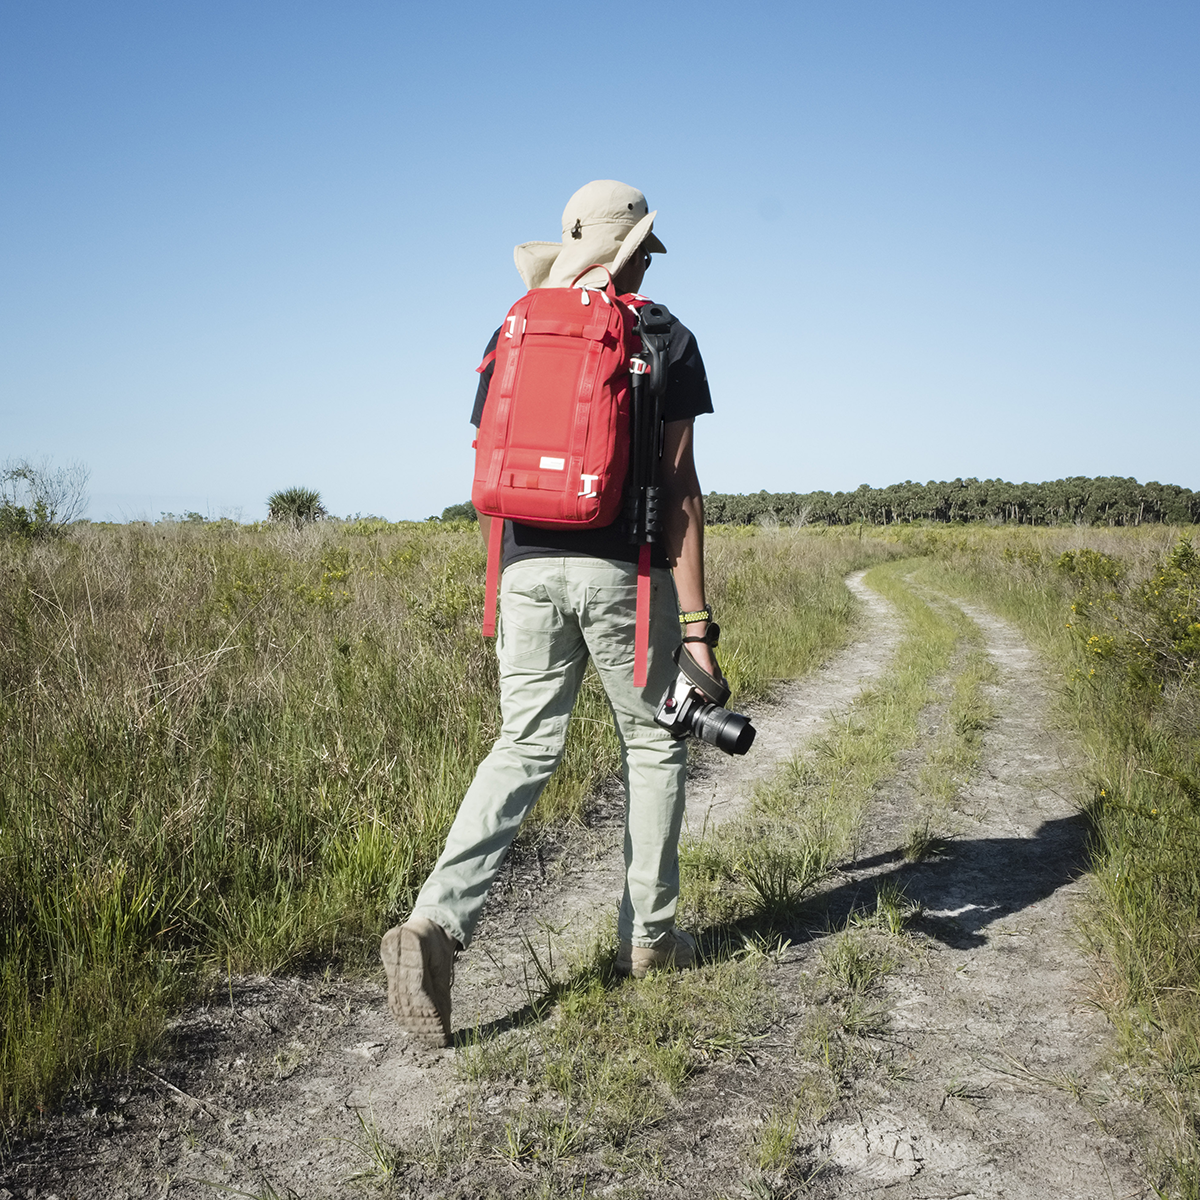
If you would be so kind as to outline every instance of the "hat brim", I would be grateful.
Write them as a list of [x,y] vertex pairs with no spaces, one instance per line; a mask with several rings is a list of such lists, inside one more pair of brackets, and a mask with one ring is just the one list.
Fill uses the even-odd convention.
[[[514,248],[514,262],[528,289],[550,286],[568,286],[579,272],[596,263],[606,266],[614,276],[627,264],[639,248],[651,253],[666,254],[666,247],[652,231],[656,210],[649,213],[630,229],[619,243],[605,245],[599,240],[588,239],[578,244],[536,241],[521,244]],[[600,279],[599,272],[594,272],[579,281],[594,284]]]
[[562,243],[535,241],[515,246],[514,253],[515,264],[527,288],[531,290],[545,285],[550,271],[563,248]]
[[653,232],[653,223],[658,210],[650,212],[633,227],[623,240],[618,254],[609,268],[615,277],[639,249],[652,253],[666,254],[666,248]]

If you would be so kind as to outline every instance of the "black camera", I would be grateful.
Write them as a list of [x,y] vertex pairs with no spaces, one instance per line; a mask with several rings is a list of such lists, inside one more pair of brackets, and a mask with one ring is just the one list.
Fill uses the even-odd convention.
[[729,754],[744,755],[752,745],[756,732],[748,717],[721,707],[731,694],[724,679],[710,676],[697,665],[684,645],[679,647],[674,656],[680,672],[664,693],[655,718],[657,723],[677,737],[692,735]]

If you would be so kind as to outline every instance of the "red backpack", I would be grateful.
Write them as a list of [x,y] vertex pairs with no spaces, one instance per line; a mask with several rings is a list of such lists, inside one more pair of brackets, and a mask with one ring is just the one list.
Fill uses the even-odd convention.
[[[494,636],[504,518],[549,529],[587,529],[611,525],[621,513],[630,454],[631,371],[644,372],[646,363],[634,358],[637,311],[644,298],[618,298],[609,272],[605,288],[575,287],[590,266],[567,287],[532,289],[512,306],[500,331],[489,390],[475,444],[476,460],[472,501],[478,512],[493,518],[489,540],[483,635]],[[644,686],[648,651],[649,544],[640,555],[635,643],[635,686]]]

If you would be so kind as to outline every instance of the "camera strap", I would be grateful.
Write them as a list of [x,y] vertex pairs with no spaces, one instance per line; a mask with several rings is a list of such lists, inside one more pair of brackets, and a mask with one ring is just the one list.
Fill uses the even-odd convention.
[[[681,644],[676,650],[674,658],[682,674],[713,703],[720,707],[725,706],[731,694],[729,685],[717,666],[717,676],[711,675],[698,665],[685,644]],[[684,639],[685,643],[689,641],[703,641],[715,648],[719,634],[719,627],[710,624],[707,636]]]

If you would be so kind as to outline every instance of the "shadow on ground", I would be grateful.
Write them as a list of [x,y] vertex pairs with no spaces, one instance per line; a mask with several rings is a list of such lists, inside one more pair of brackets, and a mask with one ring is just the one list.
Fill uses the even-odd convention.
[[848,864],[842,869],[857,876],[814,899],[809,912],[822,915],[824,928],[792,931],[794,936],[811,937],[842,925],[855,911],[874,910],[876,893],[890,884],[921,909],[914,926],[952,948],[963,949],[985,945],[988,925],[1024,910],[1077,880],[1086,870],[1087,817],[1082,814],[1045,821],[1031,837],[1016,837],[944,840],[937,855],[916,863],[905,862],[902,850],[896,849]]
[[[942,839],[937,855],[916,863],[906,861],[900,848],[842,865],[846,881],[788,911],[763,913],[734,926],[716,926],[699,931],[698,938],[705,959],[719,961],[740,950],[747,938],[764,944],[782,936],[797,945],[842,928],[855,913],[874,913],[877,895],[886,888],[898,891],[920,911],[910,926],[953,949],[972,949],[987,944],[990,924],[1018,913],[1078,880],[1086,869],[1087,817],[1082,814],[1045,821],[1031,837]],[[547,994],[476,1029],[457,1031],[454,1044],[461,1046],[546,1019],[562,989],[570,982],[553,985]],[[615,987],[625,981],[613,973],[607,982]]]

